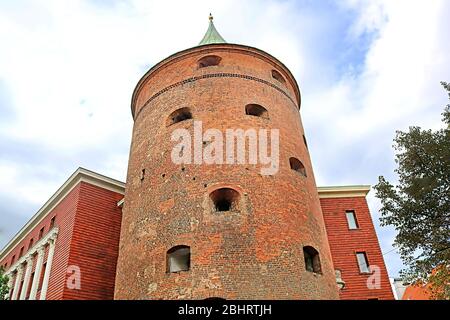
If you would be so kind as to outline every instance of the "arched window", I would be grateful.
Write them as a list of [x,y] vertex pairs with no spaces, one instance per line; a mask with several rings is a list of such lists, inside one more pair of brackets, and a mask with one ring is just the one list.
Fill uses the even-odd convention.
[[183,271],[188,271],[190,268],[190,247],[183,245],[180,245],[173,247],[167,251],[167,273],[171,273]]
[[221,60],[221,57],[214,55],[210,55],[208,56],[203,57],[199,60],[198,61],[198,68],[202,68],[207,67],[220,65],[219,64]]
[[176,110],[170,114],[167,120],[167,124],[165,125],[169,126],[174,124],[185,120],[192,119],[192,114],[189,108],[185,107]]
[[318,251],[314,248],[310,246],[305,246],[304,248],[303,246],[303,251],[305,263],[305,267],[307,271],[317,273],[322,273],[321,270],[321,265]]
[[286,83],[286,81],[282,75],[281,74],[281,73],[275,70],[272,70],[272,77],[281,83],[284,84]]
[[229,188],[222,188],[214,191],[210,194],[210,197],[214,211],[218,212],[231,211],[238,211],[239,209],[238,203],[240,198],[239,194],[236,190]]
[[245,106],[245,112],[248,116],[249,115],[260,117],[267,119],[269,119],[268,113],[267,109],[266,109],[260,105],[256,104],[249,104]]
[[298,172],[302,175],[306,177],[307,176],[305,167],[304,166],[301,161],[296,158],[292,157],[289,160],[291,169]]

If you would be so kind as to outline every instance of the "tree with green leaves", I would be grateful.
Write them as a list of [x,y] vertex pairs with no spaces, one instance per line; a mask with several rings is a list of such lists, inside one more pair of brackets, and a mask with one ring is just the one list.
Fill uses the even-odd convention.
[[0,300],[5,300],[9,292],[8,282],[9,280],[8,276],[5,275],[3,267],[0,267]]
[[[445,107],[443,114],[444,128],[436,131],[428,130],[423,130],[419,127],[410,127],[408,132],[397,131],[393,146],[396,153],[398,183],[395,187],[383,177],[379,176],[379,182],[375,187],[376,195],[381,201],[381,226],[394,226],[397,232],[394,244],[398,249],[406,269],[400,271],[401,276],[406,282],[418,284],[427,284],[427,288],[433,299],[450,299],[450,104]],[[442,82],[443,86],[450,97],[450,84]]]

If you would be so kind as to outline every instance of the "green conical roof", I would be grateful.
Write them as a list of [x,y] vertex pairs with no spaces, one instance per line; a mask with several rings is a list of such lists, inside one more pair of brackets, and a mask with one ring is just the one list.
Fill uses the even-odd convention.
[[209,16],[209,26],[207,31],[203,38],[200,42],[199,45],[205,45],[215,43],[226,43],[226,42],[218,32],[215,27],[213,23],[213,18],[211,14]]

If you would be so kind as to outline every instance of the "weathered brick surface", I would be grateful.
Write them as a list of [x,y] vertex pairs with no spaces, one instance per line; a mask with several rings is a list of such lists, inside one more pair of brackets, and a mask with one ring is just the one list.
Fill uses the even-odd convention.
[[[367,202],[365,197],[349,197],[347,198],[326,198],[320,199],[334,265],[335,269],[340,269],[342,273],[342,277],[346,284],[345,288],[339,292],[341,299],[394,299],[386,268],[377,237],[373,224]],[[370,289],[367,285],[367,281],[371,274],[366,274],[360,273],[356,256],[356,252],[366,252],[368,261],[370,265],[379,266],[381,279],[379,289]],[[354,230],[349,230],[345,212],[348,210],[354,210],[358,222],[359,228]]]
[[[276,60],[256,49],[235,45],[223,44],[195,48],[176,54],[153,68],[139,84],[135,92],[133,107],[135,118],[129,162],[116,280],[115,299],[200,299],[214,296],[239,299],[337,299],[338,295],[328,242],[309,154],[302,137],[303,129],[298,110],[299,94],[289,72]],[[193,120],[202,120],[204,129],[215,128],[223,131],[228,128],[280,129],[280,171],[272,176],[260,176],[260,165],[174,165],[169,154],[175,144],[170,138],[175,128],[185,128],[193,132]],[[209,193],[219,187],[231,187],[241,193],[240,213],[213,213],[210,207]],[[166,251],[172,247],[181,244],[191,246],[191,270],[174,274],[166,274]],[[323,274],[318,275],[305,271],[302,249],[303,245],[312,245],[320,252]],[[166,128],[166,119],[173,111],[183,107],[190,107],[194,117]],[[268,109],[270,120],[245,115],[245,104],[258,103]],[[219,66],[197,69],[196,60],[207,54],[214,54],[223,58]],[[304,177],[290,169],[289,157],[296,157],[304,163],[309,177]],[[271,77],[271,69],[277,69],[287,80],[286,86]],[[145,178],[141,181],[141,170],[145,168]]]

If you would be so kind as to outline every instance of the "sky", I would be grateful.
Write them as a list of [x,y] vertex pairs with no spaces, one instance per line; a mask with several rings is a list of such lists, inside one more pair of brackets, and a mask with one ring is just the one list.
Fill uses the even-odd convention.
[[[298,81],[302,95],[301,115],[318,185],[376,184],[380,175],[395,183],[397,178],[393,172],[396,167],[392,145],[396,130],[405,130],[412,125],[435,129],[442,127],[441,114],[448,98],[439,81],[450,81],[450,18],[450,0],[409,0],[275,1],[255,0],[203,1],[93,0],[51,1],[0,0],[0,247],[4,246],[77,168],[81,166],[125,182],[133,122],[130,111],[131,95],[138,80],[153,65],[175,52],[198,45],[208,26],[208,13],[213,12],[215,26],[227,42],[249,45],[264,50],[281,60],[292,72]],[[379,225],[379,202],[371,190],[368,200],[390,277],[396,277],[402,265],[393,243],[396,230]]]

